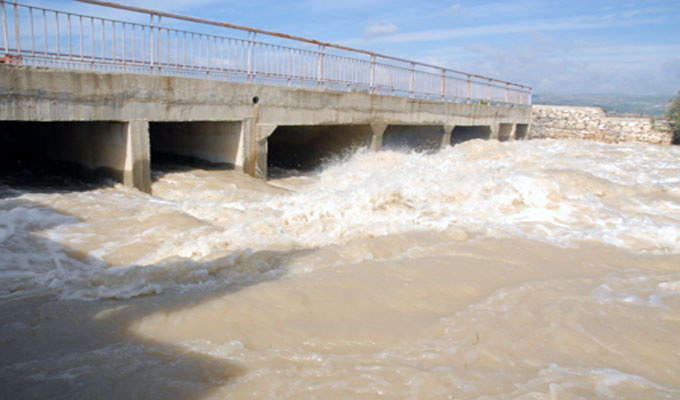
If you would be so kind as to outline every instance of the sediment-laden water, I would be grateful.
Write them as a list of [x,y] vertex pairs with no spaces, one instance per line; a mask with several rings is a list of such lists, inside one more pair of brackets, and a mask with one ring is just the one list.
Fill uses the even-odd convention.
[[474,140],[434,154],[357,151],[315,173],[263,182],[231,171],[181,170],[156,171],[152,196],[118,186],[25,186],[6,176],[0,188],[0,398],[333,399],[364,398],[431,399],[680,398],[680,148],[635,144],[610,145],[578,141],[495,142]]

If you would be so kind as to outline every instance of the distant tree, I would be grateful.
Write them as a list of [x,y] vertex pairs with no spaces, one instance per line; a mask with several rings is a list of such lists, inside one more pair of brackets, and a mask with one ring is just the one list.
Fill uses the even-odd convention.
[[667,109],[666,115],[666,119],[672,124],[674,131],[673,144],[680,144],[680,90],[675,98],[670,100],[669,105]]

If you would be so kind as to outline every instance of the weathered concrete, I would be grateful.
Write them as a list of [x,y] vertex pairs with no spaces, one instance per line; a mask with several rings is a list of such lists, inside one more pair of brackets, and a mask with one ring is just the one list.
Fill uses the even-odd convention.
[[243,155],[238,152],[242,150],[239,145],[242,127],[241,122],[205,121],[198,121],[194,122],[151,122],[149,128],[153,154],[176,155],[199,159],[216,164],[225,164],[233,167]]
[[570,138],[601,141],[611,143],[629,142],[633,141],[665,145],[671,144],[673,136],[671,127],[665,123],[659,123],[649,118],[608,116],[603,108],[595,107],[561,106],[544,105],[534,105],[532,109],[532,127],[531,138]]
[[[283,128],[290,143],[295,132],[302,132],[305,145],[340,148],[346,143],[335,135],[357,136],[347,132],[348,127],[358,127],[363,141],[370,133],[370,140],[366,145],[375,150],[382,148],[384,135],[393,136],[394,129],[412,129],[416,127],[435,127],[436,135],[420,135],[423,142],[415,143],[417,147],[436,139],[444,146],[454,141],[452,133],[455,126],[490,126],[492,139],[508,130],[498,125],[510,126],[512,132],[517,131],[517,124],[530,124],[530,110],[526,108],[510,108],[476,104],[446,103],[428,100],[374,95],[367,93],[314,90],[161,76],[57,70],[16,66],[0,65],[0,121],[54,122],[59,121],[108,121],[120,124],[123,134],[115,134],[118,147],[122,146],[125,161],[120,161],[120,151],[115,149],[111,155],[99,154],[110,165],[116,159],[116,169],[126,171],[123,182],[145,190],[149,155],[153,153],[169,153],[202,159],[209,162],[228,164],[252,175],[266,177],[270,136],[280,127],[325,127],[328,138],[323,133],[311,134],[309,128]],[[410,140],[419,141],[417,132]]]

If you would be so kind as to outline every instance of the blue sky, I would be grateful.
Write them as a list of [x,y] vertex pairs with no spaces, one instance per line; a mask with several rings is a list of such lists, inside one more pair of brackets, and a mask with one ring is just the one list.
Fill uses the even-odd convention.
[[[523,0],[493,1],[464,1],[340,0],[333,1],[313,0],[274,1],[256,0],[193,0],[137,1],[117,0],[122,3],[181,13],[331,42],[517,82],[532,86],[535,93],[623,93],[673,95],[680,89],[680,0],[618,1],[545,1]],[[101,8],[68,1],[51,0],[30,3],[88,12],[101,12]]]

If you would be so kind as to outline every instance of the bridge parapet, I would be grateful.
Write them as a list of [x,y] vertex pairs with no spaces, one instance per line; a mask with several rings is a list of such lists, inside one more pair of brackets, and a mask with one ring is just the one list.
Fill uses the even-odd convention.
[[[348,47],[285,34],[183,15],[96,0],[78,0],[82,2],[125,10],[133,13],[128,21],[86,15],[16,3],[7,3],[3,0],[1,4],[3,27],[3,61],[28,65],[73,69],[175,76],[343,91],[363,91],[373,94],[431,99],[447,102],[480,103],[512,107],[529,107],[531,103],[531,88],[524,85]],[[139,22],[139,14],[145,15],[149,23]]]

